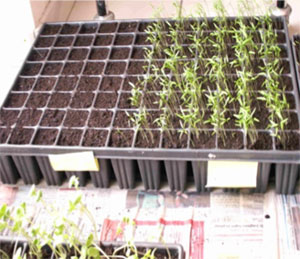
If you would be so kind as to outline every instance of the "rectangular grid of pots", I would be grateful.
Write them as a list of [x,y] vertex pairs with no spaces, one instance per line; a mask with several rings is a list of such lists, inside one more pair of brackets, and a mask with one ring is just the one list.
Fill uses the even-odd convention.
[[[188,175],[193,174],[193,179],[198,191],[205,190],[207,162],[212,159],[255,161],[259,161],[258,192],[265,192],[272,163],[276,163],[276,176],[282,184],[278,192],[292,192],[295,177],[298,178],[299,148],[300,144],[299,131],[299,99],[286,24],[283,18],[276,19],[278,42],[283,54],[281,61],[284,65],[283,81],[286,95],[290,104],[290,112],[294,124],[288,133],[292,135],[293,147],[289,150],[283,150],[273,137],[269,137],[270,144],[268,150],[255,150],[247,147],[247,139],[241,130],[228,128],[228,131],[235,131],[242,139],[242,146],[235,149],[223,147],[216,136],[212,136],[214,142],[213,147],[195,148],[191,145],[192,141],[190,132],[184,139],[180,149],[168,144],[163,133],[154,125],[151,129],[156,141],[149,147],[145,147],[141,144],[139,135],[135,128],[129,123],[127,115],[139,109],[133,106],[128,99],[131,93],[130,81],[134,83],[139,79],[149,75],[151,70],[144,71],[143,66],[149,65],[143,54],[143,49],[152,47],[147,41],[146,27],[154,20],[120,20],[96,22],[52,23],[44,25],[32,48],[1,109],[0,126],[0,165],[2,182],[13,183],[20,175],[26,184],[37,183],[41,177],[45,178],[48,184],[61,184],[65,175],[60,173],[59,177],[50,167],[47,155],[52,154],[92,150],[104,166],[106,173],[102,179],[90,172],[91,177],[96,186],[107,188],[112,171],[121,188],[133,188],[136,176],[140,174],[146,189],[158,189],[161,176],[165,171],[171,190],[185,190]],[[153,101],[148,108],[154,119],[159,115],[160,111]],[[77,174],[84,186],[86,174],[82,172],[69,172],[66,177]],[[259,135],[263,135],[266,131],[263,127],[258,129]],[[192,56],[185,61],[193,60]],[[183,46],[188,47],[189,41]]]

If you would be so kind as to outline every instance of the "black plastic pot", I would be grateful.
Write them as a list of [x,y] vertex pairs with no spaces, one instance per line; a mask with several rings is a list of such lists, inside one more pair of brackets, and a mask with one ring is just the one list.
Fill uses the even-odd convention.
[[[247,138],[243,137],[244,149],[222,149],[218,147],[218,140],[216,140],[216,147],[211,149],[201,149],[191,148],[191,133],[187,137],[187,144],[185,148],[163,148],[163,134],[160,134],[158,148],[141,148],[136,146],[138,136],[135,128],[127,126],[118,127],[114,125],[118,112],[138,110],[133,108],[125,108],[121,106],[121,95],[131,93],[125,86],[127,78],[145,75],[129,73],[131,62],[142,62],[143,58],[135,56],[134,51],[139,48],[152,47],[144,41],[146,24],[154,20],[113,20],[115,21],[59,23],[49,23],[44,25],[21,69],[1,110],[5,116],[16,119],[0,125],[0,174],[2,183],[15,184],[20,177],[27,184],[38,183],[43,176],[48,185],[61,185],[65,178],[75,174],[79,176],[81,185],[85,186],[90,177],[96,187],[109,187],[110,178],[115,178],[120,188],[135,188],[136,179],[141,179],[146,190],[159,190],[164,172],[171,191],[186,191],[187,175],[192,175],[198,192],[210,191],[205,189],[207,174],[207,162],[211,160],[238,160],[259,162],[259,168],[256,192],[264,192],[267,187],[271,163],[275,163],[277,178],[287,177],[289,172],[293,174],[300,161],[300,150],[278,150],[273,136],[271,150],[255,150],[247,149]],[[47,156],[51,154],[74,152],[91,151],[100,161],[100,172],[54,172],[50,166]],[[274,18],[277,33],[283,36],[278,43],[288,56],[281,59],[287,63],[289,72],[285,75],[291,82],[290,96],[295,100],[295,107],[292,111],[300,121],[300,105],[292,54],[287,31],[287,26],[284,18]],[[113,130],[133,131],[132,142],[127,148],[111,145]],[[91,119],[105,112],[111,115],[109,123],[105,125]],[[117,89],[104,89],[104,79],[112,80],[117,77],[119,83],[114,82],[108,87],[115,87],[119,84]],[[116,100],[108,107],[102,107],[98,100]],[[116,62],[124,64],[118,70],[114,70]],[[123,56],[115,59],[114,53],[120,53],[120,48]],[[277,192],[285,192],[285,185]],[[187,165],[192,162],[192,173]],[[30,113],[30,122],[24,119]],[[92,82],[88,87],[84,86],[87,81]],[[294,133],[299,135],[299,130],[293,130]],[[99,139],[105,140],[99,145]],[[17,140],[16,136],[24,136]],[[231,16],[230,21],[236,19]],[[79,99],[84,95],[86,99]],[[137,68],[143,63],[138,63]],[[213,21],[209,19],[211,26]]]

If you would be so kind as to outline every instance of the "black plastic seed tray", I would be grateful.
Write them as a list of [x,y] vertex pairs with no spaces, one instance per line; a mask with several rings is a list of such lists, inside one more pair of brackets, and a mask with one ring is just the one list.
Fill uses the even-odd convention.
[[[286,165],[300,163],[299,110],[300,105],[286,23],[284,18],[275,18],[274,23],[282,56],[281,61],[284,68],[282,83],[290,105],[290,114],[295,126],[287,132],[293,137],[293,148],[285,151],[262,125],[258,130],[259,136],[269,135],[263,140],[269,143],[268,150],[256,150],[249,148],[246,137],[242,130],[229,127],[226,132],[235,132],[237,137],[242,139],[243,145],[237,149],[222,147],[218,136],[212,135],[213,147],[196,148],[192,146],[192,135],[189,129],[187,137],[182,139],[181,148],[172,148],[166,144],[166,135],[154,125],[151,130],[156,140],[153,146],[147,148],[139,146],[139,135],[136,129],[130,125],[127,115],[139,109],[128,101],[131,91],[130,82],[135,82],[140,78],[147,77],[152,73],[148,61],[144,59],[143,48],[153,48],[147,41],[146,27],[155,20],[119,20],[99,22],[49,23],[44,25],[18,75],[1,109],[0,130],[0,161],[2,181],[13,182],[21,176],[25,183],[36,183],[43,176],[49,184],[61,184],[65,177],[75,173],[80,176],[83,186],[86,181],[86,174],[79,172],[62,173],[52,172],[46,155],[90,150],[103,161],[106,174],[102,178],[90,171],[90,176],[97,187],[108,187],[110,174],[114,174],[120,188],[134,188],[135,179],[140,175],[146,189],[159,189],[161,174],[166,174],[171,190],[185,190],[187,176],[191,170],[198,190],[203,190],[206,182],[206,160],[233,160],[258,161],[263,168],[271,163]],[[151,96],[151,90],[148,98],[154,105],[146,108],[156,119],[160,111]],[[257,182],[267,187],[268,177],[263,180],[259,178]],[[196,58],[191,53],[184,62],[188,62]],[[13,176],[6,177],[6,171],[14,172]],[[23,176],[24,167],[31,177]],[[144,72],[143,65],[148,65],[148,69]],[[183,47],[190,47],[188,40]],[[206,129],[211,133],[213,129]],[[234,138],[228,140],[234,142]],[[192,166],[188,165],[192,160]],[[213,20],[209,19],[212,25]]]

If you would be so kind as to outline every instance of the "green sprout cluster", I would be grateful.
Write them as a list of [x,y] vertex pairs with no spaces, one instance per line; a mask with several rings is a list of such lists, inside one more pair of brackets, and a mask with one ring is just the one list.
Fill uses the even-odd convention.
[[[257,124],[260,120],[256,116],[261,108],[266,108],[270,111],[268,127],[264,130],[270,130],[275,137],[282,140],[289,119],[287,111],[288,105],[283,89],[280,84],[280,77],[283,72],[280,57],[281,49],[278,45],[274,19],[268,14],[255,17],[247,17],[243,15],[249,13],[250,6],[245,0],[240,1],[239,15],[234,19],[229,18],[222,0],[214,0],[214,9],[217,15],[212,19],[208,19],[203,6],[199,3],[196,16],[202,18],[196,18],[189,16],[183,17],[182,10],[178,7],[176,19],[172,20],[158,19],[148,25],[146,30],[147,40],[153,47],[145,49],[145,57],[149,62],[149,66],[145,67],[147,76],[139,82],[143,89],[133,86],[131,102],[136,105],[136,100],[143,100],[138,104],[139,109],[130,119],[140,132],[148,128],[147,109],[147,104],[153,101],[147,99],[148,93],[156,94],[157,98],[156,103],[161,112],[161,116],[154,121],[170,140],[175,129],[182,136],[191,132],[197,137],[202,133],[209,134],[208,127],[224,142],[227,134],[226,126],[230,120],[234,120],[236,128],[242,129],[250,144],[254,144],[258,137]],[[259,90],[255,89],[259,77],[264,79],[263,83]],[[265,106],[254,108],[259,99]],[[144,86],[160,86],[158,89]],[[205,116],[209,110],[209,116]],[[178,120],[180,125],[178,129]]]

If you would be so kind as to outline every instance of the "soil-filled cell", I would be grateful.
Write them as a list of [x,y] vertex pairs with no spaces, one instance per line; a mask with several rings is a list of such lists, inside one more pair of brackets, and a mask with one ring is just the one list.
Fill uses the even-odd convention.
[[40,108],[45,107],[49,98],[50,94],[42,93],[31,93],[28,100],[26,104],[26,107],[31,108]]
[[82,76],[80,79],[79,84],[77,90],[82,91],[93,91],[97,90],[100,79],[99,77],[92,77]]
[[71,46],[73,42],[74,38],[75,37],[67,36],[65,37],[58,37],[55,43],[55,46],[58,47],[64,47]]
[[267,132],[258,132],[257,134],[257,138],[255,141],[250,138],[249,134],[248,133],[247,140],[247,149],[256,150],[272,150],[273,148],[273,144],[271,135]]
[[28,95],[26,94],[10,94],[6,101],[5,100],[4,107],[6,107],[18,108],[22,107]]
[[96,46],[107,46],[111,44],[113,39],[113,36],[111,35],[100,35],[96,37],[94,44]]
[[144,130],[142,130],[138,132],[136,141],[135,146],[135,147],[142,148],[159,148],[160,140],[160,131]]
[[56,78],[54,77],[39,77],[35,85],[33,90],[36,91],[51,91],[53,88],[56,81]]
[[50,108],[64,108],[68,106],[71,99],[71,94],[65,93],[53,93],[51,96],[48,106]]
[[106,141],[108,133],[108,131],[104,130],[87,130],[84,136],[83,142],[83,146],[97,147],[101,147],[105,146]]
[[90,56],[89,54],[89,59],[94,60],[102,60],[107,58],[109,50],[108,48],[93,48],[91,51]]
[[131,147],[133,139],[134,133],[134,131],[128,130],[113,130],[111,133],[109,144],[110,147]]
[[62,63],[46,63],[43,69],[42,74],[43,75],[58,75],[60,72],[63,65]]
[[118,32],[133,32],[135,31],[137,26],[137,22],[124,22],[120,24],[118,30]]
[[28,60],[31,61],[41,61],[45,60],[46,57],[48,53],[48,50],[39,49],[35,49],[34,51],[33,49],[29,55]]
[[83,24],[80,29],[79,33],[82,34],[90,34],[95,33],[98,27],[99,26],[95,23],[91,24]]
[[130,49],[128,48],[112,48],[111,55],[110,54],[110,59],[120,60],[121,59],[127,59],[129,55]]
[[125,71],[126,63],[124,62],[108,62],[107,65],[105,72],[105,74],[110,75],[116,75],[123,74]]
[[214,149],[216,146],[216,137],[214,133],[210,131],[199,131],[197,132],[191,132],[190,147],[193,149]]
[[68,50],[66,49],[53,49],[50,54],[48,60],[53,61],[57,61],[64,60],[68,52]]
[[121,77],[109,77],[105,76],[107,77],[103,77],[101,82],[100,89],[102,91],[115,91],[119,90],[121,85],[122,79]]
[[[132,97],[131,93],[122,93],[120,97],[120,101],[119,102],[118,107],[122,109],[133,109],[138,108],[138,107],[132,104],[132,102],[131,97]],[[139,102],[140,104],[140,101]]]
[[104,66],[104,63],[102,62],[88,62],[85,67],[83,74],[88,75],[98,75],[102,74]]
[[19,77],[13,87],[13,91],[27,91],[31,90],[33,85],[35,81],[35,78],[23,78]]
[[285,132],[283,135],[281,132],[281,139],[276,139],[276,149],[279,150],[299,150],[300,148],[300,134],[296,132]]
[[55,88],[56,91],[72,91],[76,87],[78,79],[78,77],[74,76],[69,77],[63,76],[64,77],[60,77],[57,84]]
[[0,126],[10,126],[14,124],[15,124],[16,121],[19,114],[19,111],[13,110],[1,109],[0,112]]
[[147,34],[137,34],[136,36],[135,45],[148,45],[150,44],[147,39],[148,39],[148,38]]
[[82,131],[80,130],[72,129],[74,130],[68,129],[63,129],[60,134],[58,142],[58,145],[65,146],[78,146],[80,143],[81,138],[82,134]]
[[89,112],[88,111],[74,110],[68,110],[64,123],[64,126],[67,127],[81,127],[85,126],[86,121],[88,117]]
[[80,74],[83,66],[83,62],[70,62],[66,63],[62,72],[63,75],[76,75]]
[[99,33],[111,33],[115,32],[117,27],[117,23],[105,23],[101,24],[99,29]]
[[32,64],[26,63],[21,72],[21,75],[28,76],[33,76],[38,74],[42,66],[43,65],[39,63],[37,64]]
[[6,143],[7,140],[11,131],[11,129],[9,128],[0,128],[0,144],[2,144]]
[[143,62],[133,61],[129,63],[129,66],[127,72],[129,74],[146,74],[148,66],[149,65],[148,62]]
[[93,38],[92,36],[78,36],[75,41],[74,45],[77,46],[88,46],[92,44]]
[[238,131],[221,131],[219,132],[218,141],[218,147],[221,149],[242,149],[244,148],[243,133]]
[[115,106],[117,99],[118,95],[115,93],[99,93],[97,96],[95,104],[95,108],[111,108],[115,107]]
[[58,33],[61,27],[61,25],[50,25],[48,24],[44,26],[41,32],[41,35],[53,35]]
[[51,47],[55,39],[54,37],[40,37],[37,41],[36,40],[35,47],[40,48],[46,48]]
[[68,59],[71,60],[82,60],[86,59],[88,53],[88,49],[80,48],[76,49],[73,49],[70,54]]
[[9,140],[9,144],[18,144],[20,145],[29,144],[33,134],[34,130],[32,129],[24,128],[20,127],[16,127],[12,132],[11,136]]
[[78,31],[79,27],[79,25],[73,24],[64,24],[60,33],[61,34],[74,34]]
[[60,126],[63,120],[65,113],[65,111],[59,110],[53,110],[47,109],[45,111],[40,124],[41,126],[54,127]]
[[102,128],[109,127],[111,123],[113,113],[111,111],[93,110],[89,119],[88,126],[91,127],[97,127]]
[[36,134],[33,141],[33,144],[40,145],[52,145],[55,143],[58,132],[58,130],[56,129],[39,129]]
[[187,146],[187,136],[186,134],[182,134],[182,135],[178,132],[177,132],[170,130],[168,131],[163,132],[163,137],[162,144],[163,148],[174,149],[182,148],[186,148]]
[[77,92],[74,96],[73,98],[70,106],[73,108],[89,108],[92,104],[94,96],[94,94],[92,93],[81,92]]
[[117,34],[115,38],[114,45],[128,45],[132,44],[133,40],[134,36],[133,38],[133,35],[127,35]]
[[131,111],[117,111],[116,114],[113,125],[116,128],[131,128],[133,125],[132,120],[131,122],[130,117],[133,117],[133,112]]
[[17,121],[17,126],[33,126],[37,125],[39,121],[42,114],[42,112],[41,110],[31,109],[25,109],[27,110],[23,110],[20,116]]

